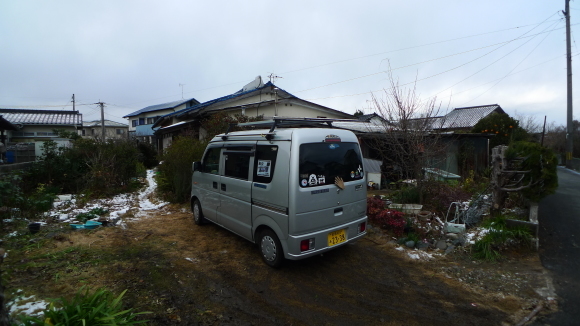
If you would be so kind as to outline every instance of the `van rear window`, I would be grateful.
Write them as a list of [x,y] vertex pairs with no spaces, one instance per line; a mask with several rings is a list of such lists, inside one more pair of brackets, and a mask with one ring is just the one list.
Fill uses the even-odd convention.
[[338,142],[328,143],[309,143],[300,145],[299,172],[299,183],[301,187],[311,187],[329,184],[334,184],[336,176],[341,177],[344,182],[359,180],[363,178],[364,174],[361,154],[357,143],[348,143]]

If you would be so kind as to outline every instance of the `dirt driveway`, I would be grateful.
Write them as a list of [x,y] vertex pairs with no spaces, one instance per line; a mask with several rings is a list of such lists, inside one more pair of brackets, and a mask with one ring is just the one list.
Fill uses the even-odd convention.
[[535,253],[530,253],[496,264],[473,262],[466,253],[449,256],[438,256],[430,261],[411,259],[407,250],[398,250],[388,237],[375,230],[362,240],[316,257],[300,261],[289,261],[279,270],[271,269],[261,261],[254,245],[212,224],[194,226],[190,213],[182,207],[168,206],[148,217],[127,224],[126,228],[116,227],[74,231],[60,228],[38,234],[44,238],[37,247],[28,248],[24,257],[9,256],[4,265],[9,272],[8,288],[19,288],[43,298],[51,298],[72,292],[85,283],[94,287],[105,286],[117,292],[128,289],[125,302],[139,311],[153,311],[148,317],[154,325],[424,325],[512,325],[523,319],[543,298],[535,291],[545,286],[544,273]]

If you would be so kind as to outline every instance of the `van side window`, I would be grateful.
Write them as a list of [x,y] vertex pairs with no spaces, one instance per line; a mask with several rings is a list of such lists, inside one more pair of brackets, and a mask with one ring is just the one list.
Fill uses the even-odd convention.
[[256,154],[254,164],[253,181],[263,183],[271,183],[274,172],[278,150],[278,146],[268,145],[257,145],[256,148]]
[[249,167],[250,159],[254,152],[252,147],[241,147],[232,147],[228,148],[224,151],[225,167],[224,176],[245,180],[249,180]]
[[214,174],[218,174],[219,172],[219,162],[221,147],[216,147],[212,148],[209,148],[206,153],[202,161],[202,165],[201,172],[209,173]]

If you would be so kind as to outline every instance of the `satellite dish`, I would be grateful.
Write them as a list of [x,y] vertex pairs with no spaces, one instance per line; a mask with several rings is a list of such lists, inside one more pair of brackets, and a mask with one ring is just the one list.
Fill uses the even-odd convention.
[[256,89],[263,86],[265,84],[263,84],[261,76],[257,76],[253,81],[247,84],[242,88],[242,92],[250,91],[251,90]]

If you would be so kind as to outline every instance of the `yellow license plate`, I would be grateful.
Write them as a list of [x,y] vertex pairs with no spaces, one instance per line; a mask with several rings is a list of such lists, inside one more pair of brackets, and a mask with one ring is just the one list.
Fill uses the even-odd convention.
[[334,231],[328,234],[328,247],[333,246],[341,243],[346,241],[346,234],[345,229],[341,229],[341,230]]

